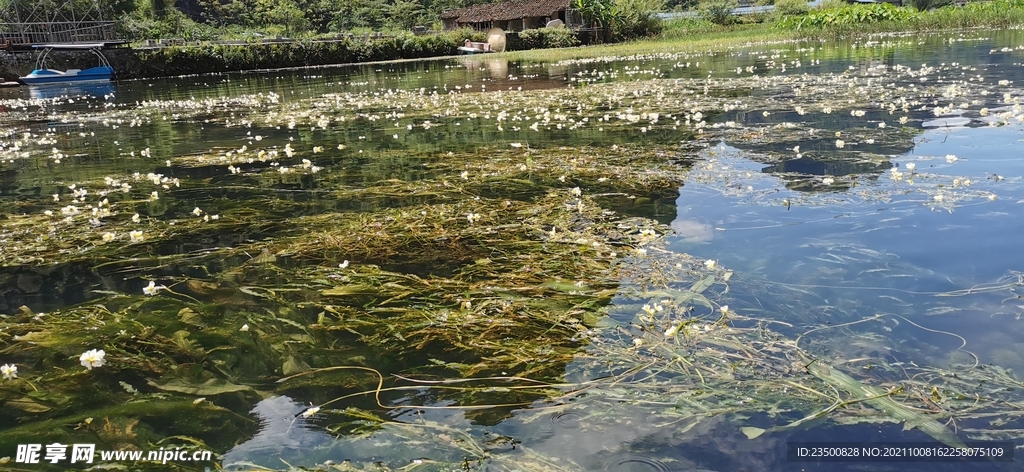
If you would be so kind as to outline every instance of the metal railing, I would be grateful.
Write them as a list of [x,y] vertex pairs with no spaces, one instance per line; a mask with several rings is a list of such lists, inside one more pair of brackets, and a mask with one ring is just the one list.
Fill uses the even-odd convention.
[[50,43],[82,43],[114,40],[116,38],[115,25],[114,21],[89,21],[91,22],[13,23],[0,23],[0,41],[8,45]]

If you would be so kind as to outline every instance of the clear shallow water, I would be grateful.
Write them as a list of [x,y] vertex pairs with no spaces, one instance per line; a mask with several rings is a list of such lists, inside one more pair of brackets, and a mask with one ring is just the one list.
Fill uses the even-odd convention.
[[[677,193],[648,204],[611,205],[618,211],[667,224],[667,248],[734,271],[734,287],[720,299],[736,312],[792,324],[779,332],[795,337],[809,328],[853,322],[880,314],[896,315],[934,331],[915,329],[908,323],[866,323],[850,326],[847,337],[809,337],[810,346],[841,359],[869,358],[954,369],[965,362],[959,339],[936,330],[958,334],[981,362],[1019,371],[1024,365],[1021,288],[1012,284],[1024,264],[1020,243],[1024,166],[1020,120],[989,128],[999,109],[1015,113],[1001,92],[1019,96],[1021,51],[998,51],[1021,43],[1021,32],[977,33],[959,42],[942,36],[890,38],[887,43],[814,49],[785,44],[710,55],[658,55],[553,64],[430,62],[140,81],[84,91],[95,98],[75,97],[76,90],[4,91],[9,142],[25,131],[51,138],[5,156],[0,195],[12,214],[60,208],[48,200],[70,184],[109,175],[154,172],[181,179],[184,184],[135,209],[150,218],[185,220],[194,207],[231,214],[233,201],[279,208],[259,231],[178,241],[155,250],[162,256],[282,236],[294,217],[332,212],[367,213],[412,205],[409,194],[355,201],[332,198],[336,187],[367,187],[389,179],[429,182],[458,174],[445,166],[448,153],[516,144],[575,153],[584,146],[671,150],[694,135],[665,117],[658,126],[639,121],[622,126],[600,125],[596,119],[638,96],[635,107],[682,115],[685,96],[672,94],[671,81],[705,79],[712,101],[726,104],[751,98],[756,105],[739,109],[705,108],[713,138],[706,149],[681,148],[665,156],[684,177]],[[890,424],[819,428],[746,440],[738,425],[787,423],[764,415],[741,419],[728,415],[669,421],[659,414],[671,407],[632,403],[637,391],[606,389],[612,406],[586,400],[474,411],[431,409],[452,404],[426,387],[386,399],[390,405],[424,406],[383,412],[396,423],[363,436],[357,421],[343,422],[331,416],[301,415],[311,406],[338,396],[313,386],[262,399],[210,395],[213,401],[260,424],[222,449],[225,464],[312,465],[327,461],[416,465],[418,459],[500,471],[521,463],[591,470],[853,470],[824,465],[785,463],[785,439],[928,440],[925,434]],[[397,90],[473,93],[483,88],[527,93],[499,100],[494,92],[481,95],[479,109],[466,106],[459,112],[369,119],[379,108],[328,110],[351,118],[328,126],[263,126],[251,116],[247,95],[275,93],[286,106],[335,94],[356,93],[368,98]],[[3,312],[13,314],[24,303],[38,311],[56,310],[100,295],[94,272],[40,288],[24,272],[33,264],[8,264]],[[321,173],[277,178],[267,162],[246,163],[240,176],[216,159],[190,162],[188,157],[223,153],[265,141],[281,149],[288,142],[305,152],[282,163],[299,168],[302,156],[323,167]],[[926,78],[941,84],[1010,82],[981,89],[989,94],[923,93],[911,110],[887,113],[882,89],[932,83],[890,70],[898,64],[918,68],[924,63],[939,70]],[[847,109],[831,88],[833,113],[821,111],[821,95],[803,96],[786,83],[737,82],[751,65],[765,77],[854,76],[863,81],[847,90],[860,101]],[[529,129],[540,112],[528,111],[496,128],[492,119],[468,118],[464,110],[481,114],[511,105],[526,108],[533,93],[591,120],[576,129],[569,123]],[[587,108],[560,94],[610,83],[669,93],[646,102],[636,88],[612,89],[611,98]],[[119,273],[102,288],[140,293],[145,267]],[[146,100],[206,100],[212,104],[142,115]],[[948,120],[970,118],[967,126],[934,126],[934,107],[968,102],[967,111],[946,113]],[[427,359],[369,358],[359,363],[385,371],[392,365],[421,370]],[[638,310],[622,295],[608,311],[625,326]],[[564,376],[580,383],[600,377],[581,362],[564,367]],[[951,298],[938,295],[1002,281],[1009,286]],[[498,179],[481,192],[488,198],[517,198]],[[959,465],[947,470],[1013,470],[994,466],[966,469]],[[72,154],[56,163],[51,146]],[[375,405],[363,398],[350,404],[370,410]],[[308,152],[321,142],[330,152]],[[139,153],[148,147],[154,158],[144,160]],[[175,276],[175,267],[152,270]],[[643,263],[623,255],[623,265]],[[486,403],[502,403],[500,391]],[[836,132],[849,142],[838,148]],[[849,114],[866,108],[863,118]]]

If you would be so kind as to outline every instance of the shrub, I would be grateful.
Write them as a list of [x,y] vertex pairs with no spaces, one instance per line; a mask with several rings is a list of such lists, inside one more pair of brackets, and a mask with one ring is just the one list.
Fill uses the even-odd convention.
[[525,49],[560,48],[577,46],[579,41],[574,31],[567,28],[540,28],[536,29],[529,29],[519,32],[520,48]]
[[700,2],[698,10],[701,19],[717,24],[722,25],[731,24],[734,20],[733,10],[738,6],[737,0],[704,0]]
[[806,0],[775,0],[775,12],[777,16],[794,16],[803,15],[809,12],[811,9]]
[[821,10],[825,10],[845,7],[849,5],[843,0],[823,0],[816,9]]
[[804,16],[795,16],[785,17],[778,21],[777,25],[782,28],[790,29],[817,28],[837,26],[847,26],[865,23],[871,23],[885,21],[904,21],[915,17],[915,12],[909,9],[896,7],[888,3],[880,3],[878,4],[850,5],[824,10],[813,10]]
[[920,11],[926,11],[930,9],[938,8],[953,3],[949,0],[908,0],[907,5],[911,6]]
[[660,34],[662,30],[662,22],[654,15],[665,10],[667,3],[663,0],[613,0],[613,9],[615,16],[615,20],[612,24],[612,40],[630,40],[653,36]]

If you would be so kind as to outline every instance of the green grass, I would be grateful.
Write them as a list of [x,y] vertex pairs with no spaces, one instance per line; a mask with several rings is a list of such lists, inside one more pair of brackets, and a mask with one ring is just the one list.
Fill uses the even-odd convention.
[[720,25],[700,19],[682,19],[665,22],[663,32],[657,37],[636,41],[571,48],[518,51],[505,54],[509,60],[555,61],[604,56],[624,56],[664,52],[694,51],[742,46],[747,44],[792,41],[806,39],[825,40],[852,39],[871,34],[890,32],[917,32],[980,28],[1001,28],[1024,25],[1024,0],[995,0],[971,3],[964,7],[949,6],[926,12],[919,12],[909,7],[894,7],[888,4],[860,5],[831,4],[830,8],[813,10],[807,14],[781,17],[771,17],[762,23],[737,23],[729,25]]

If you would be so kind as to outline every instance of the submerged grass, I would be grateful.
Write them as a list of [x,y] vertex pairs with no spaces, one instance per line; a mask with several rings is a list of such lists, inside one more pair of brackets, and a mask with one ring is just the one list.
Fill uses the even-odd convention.
[[[890,148],[905,149],[918,132],[905,127],[962,108],[1003,126],[1020,116],[1013,96],[976,100],[1003,90],[988,82],[934,80],[967,73],[953,65],[914,67],[877,65],[839,74],[785,74],[782,69],[802,67],[799,60],[766,60],[727,76],[591,84],[567,89],[479,93],[393,90],[326,94],[285,102],[272,95],[143,102],[137,106],[76,112],[79,122],[145,125],[165,119],[237,131],[237,146],[188,155],[159,156],[167,167],[147,175],[128,173],[64,182],[56,198],[40,193],[4,215],[2,261],[6,286],[42,301],[77,285],[87,301],[44,309],[12,306],[0,321],[1,362],[18,367],[17,376],[0,382],[0,444],[100,442],[112,449],[205,445],[222,454],[253,435],[259,427],[247,413],[263,399],[286,395],[310,406],[285,416],[288,429],[327,431],[332,439],[308,450],[311,460],[374,436],[399,438],[418,463],[398,461],[388,466],[416,469],[573,470],[600,468],[503,438],[483,438],[480,427],[504,421],[534,422],[575,411],[593,431],[622,430],[622,405],[644,410],[648,431],[671,427],[685,433],[715,415],[746,426],[747,436],[786,431],[823,419],[842,424],[901,422],[954,446],[961,430],[971,438],[1011,438],[1020,419],[1021,383],[1001,368],[954,360],[942,366],[897,365],[884,354],[853,357],[844,346],[885,336],[820,325],[810,307],[792,302],[796,315],[782,323],[771,314],[726,308],[733,292],[754,292],[753,280],[668,248],[663,236],[674,231],[652,209],[676,201],[685,182],[718,182],[723,192],[755,195],[732,180],[745,172],[717,159],[722,141],[750,147],[749,156],[773,165],[800,156],[885,168]],[[951,207],[957,198],[984,198],[967,183],[909,170],[865,199],[915,191]],[[470,128],[493,139],[472,149],[422,151],[364,143],[367,135],[391,143],[435,128],[456,134]],[[39,165],[59,165],[49,136],[28,136],[8,145]],[[541,146],[532,137],[571,132],[629,135],[630,145],[550,139]],[[416,170],[382,178],[353,173],[360,159],[401,162]],[[860,322],[878,331],[925,328],[882,315]],[[19,107],[18,121],[52,113],[44,102]],[[105,364],[86,369],[78,356],[91,349],[104,349]],[[841,137],[826,127],[833,112],[860,119],[842,122]],[[424,413],[461,414],[468,426],[452,426]],[[811,189],[831,188],[841,176],[802,181]],[[281,128],[298,130],[299,141],[265,138]],[[372,471],[378,464],[355,460],[345,467]],[[679,69],[689,69],[687,53],[675,53]],[[517,446],[522,454],[497,454],[496,447]],[[1018,288],[1020,278],[992,289]]]

